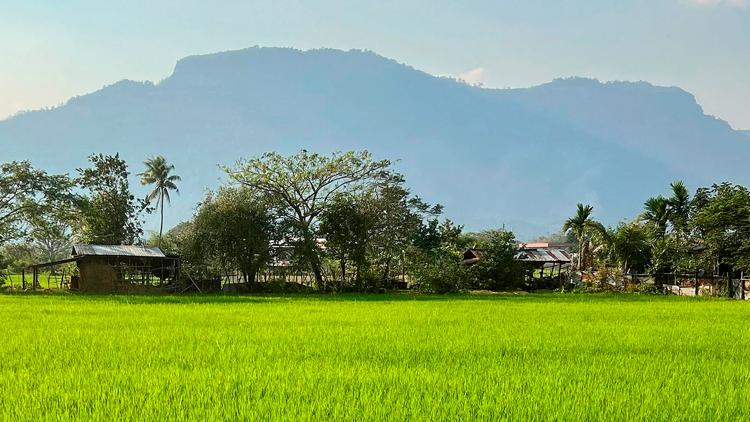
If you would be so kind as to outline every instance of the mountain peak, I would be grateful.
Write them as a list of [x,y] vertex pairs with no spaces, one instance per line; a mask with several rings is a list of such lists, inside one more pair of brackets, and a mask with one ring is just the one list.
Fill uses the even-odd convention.
[[0,143],[8,160],[33,157],[35,163],[51,171],[67,172],[84,164],[89,153],[119,153],[133,165],[154,154],[167,155],[183,177],[182,198],[167,212],[167,225],[188,217],[206,188],[215,188],[221,175],[216,166],[268,151],[291,153],[303,148],[323,152],[369,148],[378,157],[400,159],[399,168],[416,194],[445,205],[448,216],[474,230],[508,223],[522,238],[557,229],[577,202],[591,203],[604,223],[616,223],[620,218],[636,214],[644,198],[659,193],[671,180],[680,179],[693,186],[723,180],[746,181],[744,157],[750,156],[748,135],[731,130],[724,122],[705,116],[692,95],[678,88],[654,86],[646,82],[603,82],[589,78],[562,78],[537,87],[505,90],[475,88],[448,78],[438,78],[369,51],[321,49],[253,48],[187,57],[177,62],[173,74],[157,84],[123,80],[51,110],[24,114],[0,122]]
[[194,81],[204,82],[208,79],[239,78],[264,77],[263,73],[272,77],[277,71],[286,76],[296,72],[328,72],[335,74],[344,71],[353,71],[369,67],[380,69],[397,67],[402,69],[406,66],[367,50],[357,50],[317,49],[305,50],[277,47],[254,47],[186,57],[177,62],[173,73],[167,80]]

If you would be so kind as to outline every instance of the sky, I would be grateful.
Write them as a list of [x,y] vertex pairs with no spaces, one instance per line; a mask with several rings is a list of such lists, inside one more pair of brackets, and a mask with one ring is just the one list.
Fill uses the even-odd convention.
[[707,113],[728,121],[734,128],[750,130],[750,0],[463,0],[459,1],[417,0],[222,1],[188,0],[30,1],[0,0],[0,119],[19,111],[59,105],[74,95],[85,94],[122,79],[159,81],[170,75],[177,59],[190,55],[258,46],[313,48],[367,49],[435,75],[454,75],[471,82],[497,88],[534,86],[560,77],[583,76],[604,80],[644,80],[658,85],[678,86],[694,94]]

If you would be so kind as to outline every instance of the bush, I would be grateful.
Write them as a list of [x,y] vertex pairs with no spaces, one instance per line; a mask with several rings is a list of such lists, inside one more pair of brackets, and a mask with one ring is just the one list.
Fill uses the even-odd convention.
[[510,290],[524,287],[524,271],[521,263],[514,258],[517,252],[517,242],[512,232],[503,230],[491,230],[477,234],[477,245],[481,253],[481,260],[470,269],[476,281],[476,288],[492,290]]
[[414,267],[412,273],[419,288],[426,291],[436,293],[446,293],[460,291],[468,288],[473,285],[471,275],[464,266],[460,264],[461,257],[457,252],[442,248],[430,253],[420,253],[416,258]]
[[638,285],[638,292],[644,294],[658,294],[660,293],[655,283],[651,283],[643,282]]

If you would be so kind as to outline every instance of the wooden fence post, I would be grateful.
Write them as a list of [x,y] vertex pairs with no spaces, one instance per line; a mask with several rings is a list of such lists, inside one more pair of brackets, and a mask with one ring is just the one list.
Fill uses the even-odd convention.
[[744,277],[744,271],[740,273],[739,288],[740,286],[740,296],[741,300],[745,301],[745,296]]
[[699,284],[698,277],[698,273],[696,270],[695,275],[695,294],[696,298],[699,294]]
[[728,294],[730,298],[733,298],[733,291],[731,283],[731,276],[728,272],[727,275],[727,288]]

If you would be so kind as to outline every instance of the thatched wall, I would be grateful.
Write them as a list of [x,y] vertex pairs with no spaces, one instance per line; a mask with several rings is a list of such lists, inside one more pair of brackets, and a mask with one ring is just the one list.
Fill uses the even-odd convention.
[[116,291],[118,285],[122,282],[119,275],[111,264],[104,259],[93,257],[82,259],[78,262],[78,266],[80,274],[79,287],[80,291],[91,292],[112,292]]

